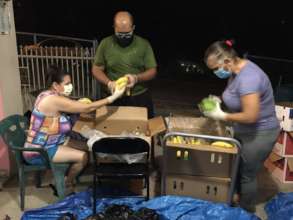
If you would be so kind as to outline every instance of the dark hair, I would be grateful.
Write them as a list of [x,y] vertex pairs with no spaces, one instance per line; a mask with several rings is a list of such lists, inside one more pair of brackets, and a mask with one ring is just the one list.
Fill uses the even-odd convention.
[[234,59],[238,57],[238,53],[236,51],[233,47],[234,43],[234,41],[230,40],[225,40],[221,41],[217,41],[210,45],[205,52],[204,59],[205,62],[207,62],[207,60],[210,56],[214,56],[217,60],[222,60],[226,58],[229,58]]
[[46,80],[48,89],[49,88],[55,82],[59,84],[63,82],[65,76],[70,74],[66,72],[60,68],[54,65],[50,65],[47,71],[47,73]]

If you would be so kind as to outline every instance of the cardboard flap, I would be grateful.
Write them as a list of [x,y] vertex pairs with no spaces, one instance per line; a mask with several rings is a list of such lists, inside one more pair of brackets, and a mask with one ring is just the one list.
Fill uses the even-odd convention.
[[288,158],[288,166],[291,173],[293,170],[293,158]]
[[225,136],[229,137],[230,136],[227,130],[226,129],[226,123],[203,117],[197,117],[199,118],[191,117],[183,117],[180,116],[176,117],[170,117],[166,118],[167,126],[168,124],[168,131],[181,132],[209,135],[216,136]]
[[80,133],[81,130],[83,126],[88,126],[90,128],[94,128],[95,122],[93,119],[94,118],[88,117],[82,117],[82,115],[79,119],[79,120],[76,121],[72,129],[74,131]]
[[122,133],[146,133],[148,120],[147,117],[147,109],[143,107],[116,106],[104,106],[98,109],[97,109],[96,113],[95,128],[107,134],[113,134],[118,135]]
[[138,107],[120,106],[104,106],[96,110],[96,117],[98,121],[107,120],[119,120],[123,119],[124,120],[143,121],[147,122],[147,109],[143,107]]
[[269,159],[273,162],[275,162],[284,158],[272,152],[269,157]]
[[150,136],[152,136],[160,133],[166,130],[166,127],[163,117],[159,116],[154,118],[153,118],[148,121],[148,129],[150,133]]
[[103,132],[107,134],[119,135],[123,133],[126,134],[141,134],[146,132],[147,128],[147,123],[143,121],[139,120],[123,120],[125,119],[117,120],[99,120],[97,119],[95,124],[95,128],[98,130]]

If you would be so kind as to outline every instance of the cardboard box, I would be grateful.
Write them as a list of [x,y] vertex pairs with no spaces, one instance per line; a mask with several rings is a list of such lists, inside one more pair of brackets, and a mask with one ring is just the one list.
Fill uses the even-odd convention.
[[162,117],[158,117],[148,120],[147,115],[147,109],[143,107],[108,106],[104,106],[96,110],[96,115],[82,114],[78,121],[74,124],[73,131],[80,132],[83,126],[87,126],[98,130],[110,135],[118,135],[122,133],[122,132],[134,134],[144,134],[148,137],[151,137],[157,134],[166,130],[164,121]]
[[275,177],[282,183],[293,183],[293,158],[281,157],[273,152],[272,152],[269,157],[265,162],[264,164],[265,166],[269,171]]
[[274,147],[273,152],[279,155],[279,156],[286,157],[293,157],[293,132],[286,132],[282,131],[279,136],[277,141]]
[[277,103],[275,107],[277,117],[280,123],[281,128],[285,131],[293,131],[293,103],[291,102],[284,102],[280,103]]
[[225,178],[200,177],[199,176],[177,175],[168,175],[166,178],[166,194],[171,195],[188,196],[200,199],[217,202],[227,202],[230,184],[230,180]]
[[166,168],[167,173],[187,175],[198,175],[214,177],[223,177],[230,178],[233,164],[233,154],[211,151],[206,151],[180,147],[170,147],[168,146],[166,150],[166,161],[167,159]]
[[[231,172],[233,164],[233,157],[237,154],[238,150],[236,146],[232,148],[226,148],[213,146],[209,145],[216,140],[201,139],[199,144],[193,144],[188,138],[181,138],[177,136],[177,138],[182,139],[179,143],[172,141],[172,137],[167,141],[166,145],[167,147],[165,152],[166,166],[166,173],[180,175],[197,175],[213,177],[223,177],[227,178],[231,176]],[[224,137],[230,137],[230,133],[226,129],[226,124],[221,122],[202,117],[198,118],[194,117],[171,117],[167,119],[168,131],[175,131],[194,134],[199,134]]]
[[181,132],[199,134],[218,136],[223,136],[227,137],[231,136],[227,129],[226,128],[227,124],[223,122],[203,117],[168,117],[164,120],[166,120],[167,128],[169,132],[173,131],[174,132]]

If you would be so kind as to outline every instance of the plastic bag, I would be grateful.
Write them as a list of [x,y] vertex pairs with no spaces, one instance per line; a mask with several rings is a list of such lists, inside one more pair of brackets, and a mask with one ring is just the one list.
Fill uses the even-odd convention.
[[279,219],[286,220],[292,220],[293,218],[293,193],[279,193],[265,205],[265,210],[267,214],[268,218],[268,220],[281,220]]
[[[143,208],[151,209],[156,211],[160,218],[160,220],[191,220],[195,219],[208,220],[258,220],[258,217],[240,208],[236,208],[230,207],[226,204],[222,203],[215,203],[188,197],[172,196],[165,196],[159,197],[146,201],[142,198],[128,197],[112,199],[114,198],[103,198],[103,191],[101,188],[97,188],[98,192],[98,199],[96,204],[97,212],[101,212],[111,205],[115,204],[118,205],[128,205],[133,211],[137,211]],[[78,219],[85,219],[92,215],[92,208],[91,201],[92,195],[91,191],[86,191],[70,196],[59,202],[42,208],[25,211],[21,219],[24,220],[38,220],[40,219],[53,220],[57,219],[66,213],[72,213]],[[120,196],[127,195],[127,193],[120,193]],[[107,189],[112,192],[117,189],[116,188],[114,189]],[[104,193],[108,195],[109,191]],[[287,218],[278,218],[282,220]]]
[[147,153],[128,154],[122,154],[116,155],[118,154],[112,154],[98,153],[97,156],[103,159],[109,159],[113,161],[120,162],[125,162],[129,164],[143,162],[145,162],[147,157]]
[[[119,135],[108,135],[98,130],[89,128],[88,126],[83,126],[81,130],[81,134],[85,137],[88,138],[87,144],[89,148],[89,151],[92,151],[93,144],[97,141],[98,141],[102,138],[111,137],[135,137],[144,139],[145,136],[142,134],[138,134],[138,135],[124,131]],[[129,164],[141,162],[145,162],[147,157],[147,153],[127,154],[122,154],[116,155],[118,154],[112,154],[98,153],[99,158],[107,158],[107,159],[119,162],[126,162]]]

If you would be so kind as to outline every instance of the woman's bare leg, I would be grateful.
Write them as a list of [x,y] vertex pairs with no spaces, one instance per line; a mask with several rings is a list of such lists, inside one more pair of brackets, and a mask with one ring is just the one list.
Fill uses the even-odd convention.
[[73,186],[75,178],[78,174],[85,166],[87,164],[88,158],[87,153],[83,151],[79,150],[67,146],[61,145],[63,146],[59,146],[57,151],[52,160],[53,162],[58,163],[66,163],[68,162],[73,163],[69,170],[67,177],[65,181],[66,185],[69,186]]

